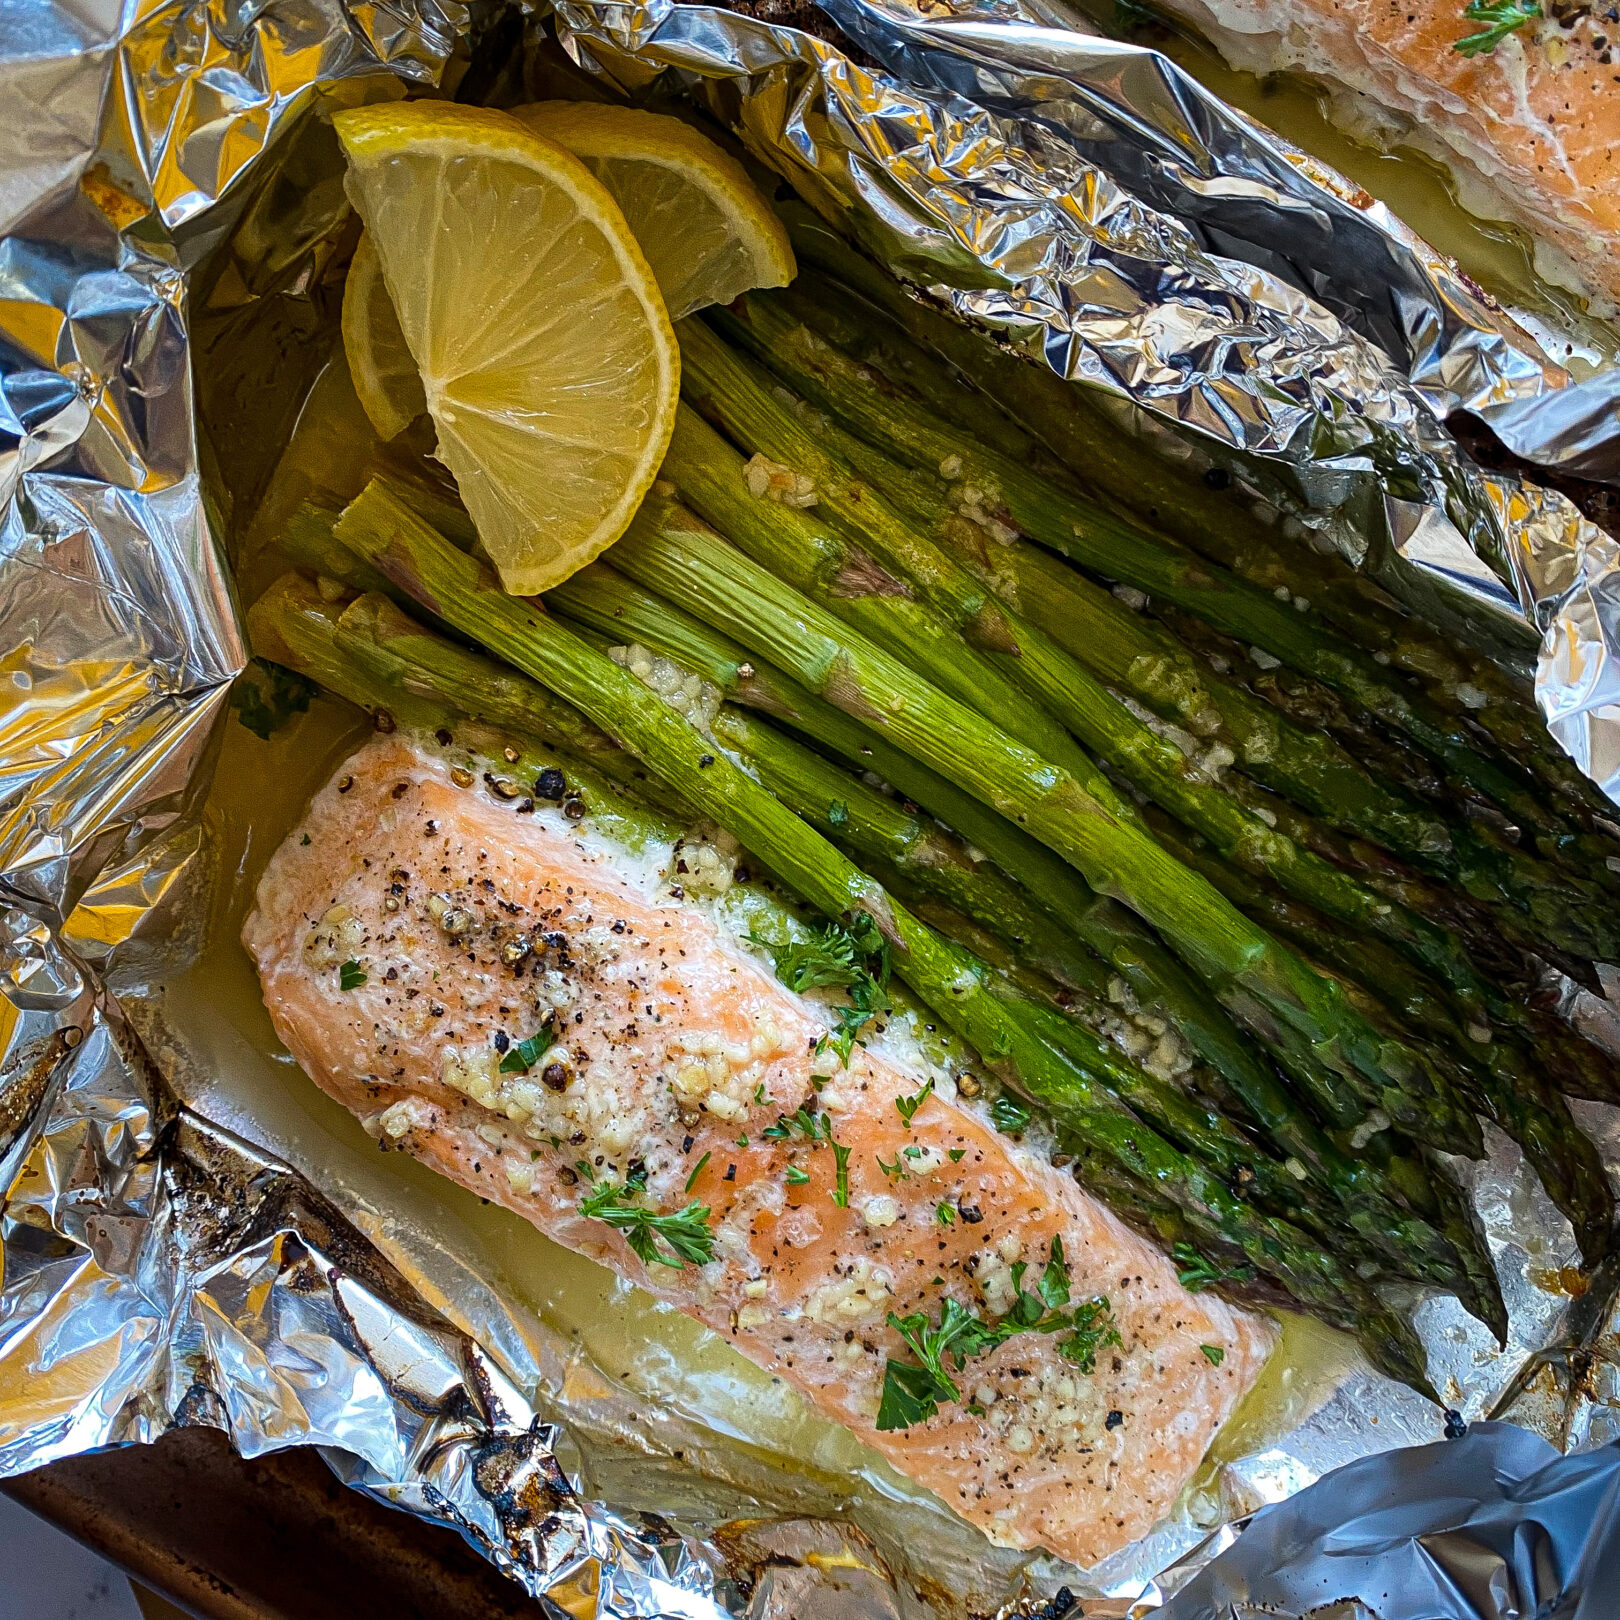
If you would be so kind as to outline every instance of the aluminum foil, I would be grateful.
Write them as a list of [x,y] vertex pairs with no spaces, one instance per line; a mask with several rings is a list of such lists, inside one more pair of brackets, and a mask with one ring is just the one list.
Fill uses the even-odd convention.
[[[1254,1513],[1360,1456],[1365,1480],[1417,1478],[1438,1421],[1433,1407],[1355,1364],[1318,1364],[1280,1430],[1220,1461],[1167,1526],[1091,1573],[897,1533],[870,1539],[836,1518],[772,1510],[779,1481],[766,1466],[723,1489],[697,1485],[704,1447],[651,1446],[645,1417],[481,1276],[435,1255],[436,1234],[390,1210],[334,1204],[271,1143],[277,1130],[250,1110],[229,1130],[178,1100],[159,1026],[145,1043],[105,978],[136,959],[161,981],[166,940],[195,910],[208,854],[195,817],[229,682],[245,658],[217,541],[222,487],[201,469],[242,447],[198,440],[188,278],[229,235],[261,171],[317,101],[379,95],[436,78],[469,14],[452,0],[163,0],[100,8],[62,2],[9,8],[0,41],[0,432],[0,626],[9,698],[0,720],[0,1178],[0,1473],[197,1422],[224,1427],[244,1452],[315,1443],[356,1487],[459,1530],[561,1614],[870,1617],[960,1611],[1001,1585],[1061,1611],[1064,1586],[1112,1611],[1164,1597]],[[1615,465],[1608,383],[1573,390],[1531,339],[1371,199],[1211,97],[1155,53],[1062,30],[1007,3],[927,16],[894,0],[825,0],[875,72],[808,34],[709,8],[562,0],[557,29],[580,63],[630,89],[669,71],[813,202],[914,282],[1123,406],[1148,430],[1224,457],[1348,546],[1382,515],[1361,564],[1489,636],[1541,640],[1540,689],[1556,735],[1606,788],[1620,782],[1611,693],[1613,545],[1560,497],[1479,472],[1443,430],[1452,409],[1485,415],[1522,454],[1600,478]],[[1449,1300],[1423,1301],[1417,1317],[1446,1395],[1466,1418],[1506,1414],[1568,1447],[1608,1440],[1620,1387],[1609,1284],[1567,1293],[1575,1245],[1509,1142],[1493,1136],[1491,1159],[1468,1170],[1514,1316],[1507,1355]],[[229,269],[231,298],[304,297],[301,239],[271,235]],[[257,433],[273,449],[299,404],[285,396]],[[1617,1117],[1593,1108],[1590,1124],[1620,1166]],[[1273,1563],[1271,1532],[1237,1542]]]

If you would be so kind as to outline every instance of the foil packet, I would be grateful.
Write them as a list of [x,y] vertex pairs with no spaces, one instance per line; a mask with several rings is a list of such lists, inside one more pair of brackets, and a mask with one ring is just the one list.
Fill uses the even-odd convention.
[[[1358,1479],[1421,1479],[1435,1409],[1358,1365],[1338,1368],[1288,1430],[1220,1463],[1186,1512],[1097,1570],[989,1552],[976,1560],[899,1518],[871,1535],[829,1511],[780,1511],[769,1472],[709,1480],[700,1427],[649,1445],[644,1414],[423,1225],[325,1193],[296,1133],[246,1107],[236,1120],[194,1107],[156,1024],[108,987],[160,985],[208,871],[198,814],[232,679],[246,660],[225,560],[220,444],[198,435],[195,277],[202,267],[244,307],[276,300],[291,351],[308,277],[344,212],[340,191],[290,167],[279,177],[309,205],[219,269],[255,183],[319,107],[435,83],[463,30],[518,42],[534,19],[452,0],[165,0],[105,11],[61,3],[11,9],[0,37],[0,102],[11,137],[0,164],[0,634],[9,676],[0,733],[0,1178],[0,1473],[197,1422],[223,1427],[243,1453],[315,1443],[352,1485],[460,1531],[559,1613],[654,1617],[965,1614],[1017,1598],[1052,1615],[1153,1606],[1230,1541],[1248,1516],[1360,1457]],[[1528,459],[1605,478],[1618,464],[1609,381],[1573,386],[1527,333],[1365,194],[1217,100],[1156,52],[1086,35],[1072,18],[995,1],[954,11],[887,0],[824,0],[848,51],[810,32],[706,6],[561,0],[552,27],[576,62],[611,88],[639,94],[661,78],[701,102],[814,205],[915,285],[1104,398],[1172,455],[1216,460],[1417,604],[1486,642],[1538,656],[1538,692],[1555,736],[1612,796],[1620,796],[1611,671],[1613,543],[1560,496],[1475,467],[1444,430],[1447,414],[1471,410]],[[1491,1158],[1467,1169],[1513,1313],[1506,1354],[1448,1299],[1417,1307],[1436,1378],[1463,1417],[1508,1416],[1566,1449],[1595,1446],[1613,1435],[1612,1278],[1572,1297],[1573,1241],[1510,1143],[1493,1135]],[[1620,1115],[1592,1106],[1586,1121],[1620,1166]],[[262,449],[290,434],[301,394],[289,380],[284,421],[256,423]],[[1239,1539],[1229,1559],[1281,1557],[1269,1533]],[[1296,1571],[1314,1555],[1304,1535],[1287,1547]]]

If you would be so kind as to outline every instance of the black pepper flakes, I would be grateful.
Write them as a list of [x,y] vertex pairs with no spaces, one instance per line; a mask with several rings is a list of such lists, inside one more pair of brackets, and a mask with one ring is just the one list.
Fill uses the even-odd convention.
[[568,788],[563,770],[555,767],[547,767],[539,773],[534,784],[534,793],[537,798],[553,802],[562,801]]
[[1105,1421],[1105,1429],[1112,1430],[1122,1425],[1124,1421],[1124,1414],[1117,1409],[1108,1411]]

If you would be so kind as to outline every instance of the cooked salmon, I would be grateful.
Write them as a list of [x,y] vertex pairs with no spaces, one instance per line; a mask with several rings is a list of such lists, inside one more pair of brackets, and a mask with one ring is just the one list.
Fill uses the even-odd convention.
[[[403,734],[373,739],[340,768],[269,863],[244,930],[278,1034],[313,1079],[380,1137],[710,1325],[1003,1545],[1040,1547],[1089,1565],[1143,1534],[1167,1513],[1275,1343],[1274,1323],[1180,1286],[1174,1266],[1052,1165],[997,1132],[946,1076],[901,1046],[855,1047],[847,1067],[816,1046],[829,1027],[828,1005],[796,995],[673,880],[667,860],[631,855],[546,804],[510,799]],[[878,1427],[888,1362],[917,1363],[890,1316],[942,1324],[948,1298],[980,1322],[1005,1322],[1057,1260],[1092,1329],[1084,1343],[1058,1331],[1020,1331],[987,1351],[942,1363],[959,1393],[907,1427]]]
[[1472,211],[1525,224],[1553,254],[1539,256],[1539,269],[1555,279],[1620,300],[1620,11],[1614,4],[1549,3],[1488,50],[1470,56],[1454,49],[1459,39],[1489,29],[1490,18],[1466,18],[1461,0],[1409,4],[1406,0],[1165,0],[1167,9],[1206,33],[1234,65],[1262,73],[1296,69],[1337,89],[1336,110],[1352,128],[1386,145],[1415,145],[1453,168],[1463,201]]

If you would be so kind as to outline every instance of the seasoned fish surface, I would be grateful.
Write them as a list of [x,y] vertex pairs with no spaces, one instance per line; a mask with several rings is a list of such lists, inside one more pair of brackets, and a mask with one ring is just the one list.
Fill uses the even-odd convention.
[[[828,1023],[822,1008],[789,992],[698,905],[675,897],[656,860],[620,851],[551,809],[519,809],[400,736],[375,739],[342,766],[268,865],[244,931],[277,1032],[314,1080],[390,1142],[707,1323],[1005,1546],[1042,1546],[1089,1564],[1145,1533],[1167,1512],[1275,1342],[1272,1323],[1180,1286],[1173,1265],[1059,1172],[1000,1135],[941,1083],[906,1123],[895,1101],[922,1091],[924,1071],[857,1048],[846,1070],[813,1049]],[[1120,1342],[1102,1347],[1089,1374],[1057,1351],[1060,1334],[1023,1332],[954,1373],[963,1397],[904,1431],[875,1428],[887,1358],[914,1359],[886,1318],[920,1312],[937,1324],[947,1295],[985,1319],[1003,1316],[1048,1262],[1059,1238],[1074,1300],[1106,1296]],[[708,1207],[712,1261],[647,1264],[621,1231],[581,1211],[585,1198],[644,1174],[639,1206],[674,1213],[696,1200]],[[558,1038],[526,1068],[518,1045],[548,1025]],[[827,1122],[820,1137],[777,1122],[801,1109]]]

